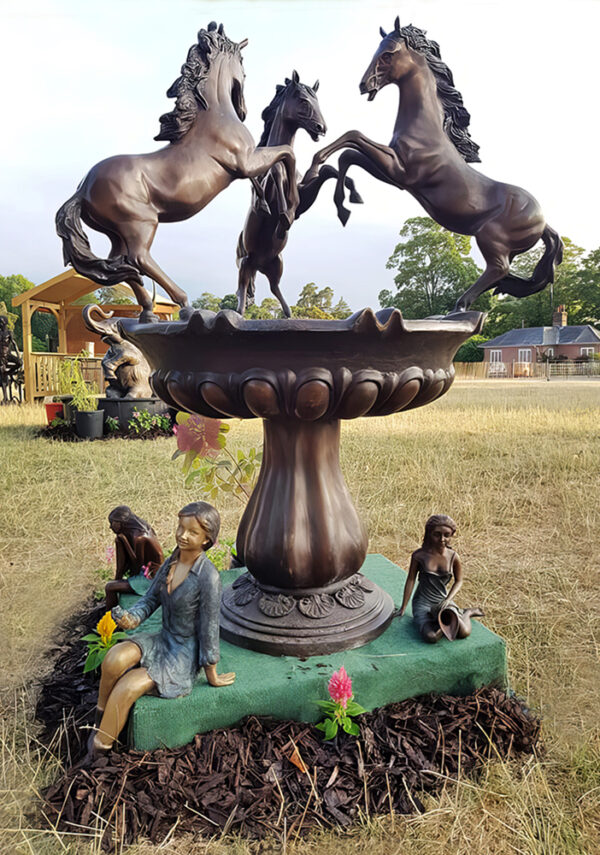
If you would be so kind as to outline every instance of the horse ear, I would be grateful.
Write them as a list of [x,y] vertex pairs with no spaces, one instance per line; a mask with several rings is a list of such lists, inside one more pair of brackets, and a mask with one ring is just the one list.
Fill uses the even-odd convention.
[[208,25],[207,29],[209,32],[213,31],[217,29],[217,24],[215,21],[211,21]]
[[288,78],[286,77],[284,81],[286,87],[287,86],[291,84],[289,83],[293,82]]
[[400,21],[399,16],[397,16],[394,23],[395,27],[395,31],[399,33],[401,28],[400,25]]
[[276,86],[276,94],[280,94],[285,88],[285,86],[278,84]]
[[312,87],[314,92],[315,92],[318,90],[320,83],[319,85],[319,80],[317,79]]
[[300,80],[298,72],[295,70],[293,70],[292,77],[292,81],[297,84]]
[[243,40],[238,44],[239,51],[246,47],[248,43],[248,39],[247,38]]
[[381,38],[386,38],[387,36],[387,34],[381,26],[379,29],[380,35],[383,37]]
[[222,23],[221,23],[218,28],[218,34],[223,36],[224,34],[224,27]]

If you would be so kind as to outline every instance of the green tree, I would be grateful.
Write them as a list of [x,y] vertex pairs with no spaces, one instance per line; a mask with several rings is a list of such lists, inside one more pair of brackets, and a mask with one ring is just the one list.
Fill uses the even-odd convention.
[[228,309],[229,310],[237,310],[237,304],[238,302],[236,294],[227,294],[222,298],[218,307],[222,310]]
[[250,319],[260,319],[269,320],[283,318],[283,313],[279,302],[276,298],[266,297],[260,305],[254,304],[248,307],[245,313],[245,318]]
[[[577,291],[579,306],[575,315],[578,323],[600,325],[600,247],[588,253],[583,260],[577,273],[575,286]],[[567,312],[570,309],[567,304]]]
[[331,313],[334,294],[333,289],[328,286],[318,290],[314,282],[305,285],[300,294],[296,304],[298,308],[317,308],[328,314]]
[[35,287],[35,284],[20,274],[14,274],[7,276],[0,276],[0,302],[4,303],[9,311],[17,316],[13,333],[18,347],[22,350],[22,320],[21,307],[12,307],[12,298]]
[[343,298],[340,298],[331,311],[334,318],[339,319],[344,319],[348,317],[353,313],[349,306]]
[[221,307],[221,298],[220,298],[209,292],[203,292],[199,297],[192,301],[192,307],[196,309],[218,312]]
[[[380,304],[384,307],[399,307],[406,318],[419,318],[434,314],[444,314],[451,311],[457,299],[480,275],[481,271],[470,256],[470,237],[449,232],[428,217],[416,217],[406,221],[400,231],[401,242],[397,244],[386,265],[388,269],[397,270],[394,280],[397,290],[395,294],[389,290],[382,290],[379,295]],[[486,294],[476,300],[476,309],[487,309],[490,296]]]
[[490,339],[488,335],[474,335],[459,348],[454,358],[454,362],[482,362],[484,358],[484,351],[478,345],[483,343]]

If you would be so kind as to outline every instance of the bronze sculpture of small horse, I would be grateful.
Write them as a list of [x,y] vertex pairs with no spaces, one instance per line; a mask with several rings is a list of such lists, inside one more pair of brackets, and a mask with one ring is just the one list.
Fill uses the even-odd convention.
[[[493,180],[473,169],[467,163],[479,161],[478,150],[468,132],[470,117],[454,84],[451,70],[442,62],[438,44],[426,38],[425,32],[411,25],[401,27],[397,17],[394,30],[388,34],[380,30],[383,39],[360,83],[360,91],[372,101],[380,89],[391,82],[399,87],[400,103],[390,146],[374,142],[356,130],[348,132],[316,154],[304,180],[312,180],[318,173],[318,167],[334,152],[343,148],[349,149],[340,156],[338,180],[334,197],[340,219],[345,225],[350,213],[344,206],[344,179],[349,166],[358,165],[380,180],[411,193],[437,223],[451,231],[474,236],[486,263],[483,273],[458,300],[455,310],[465,310],[485,291],[495,287],[495,292],[521,297],[540,291],[554,279],[554,267],[561,262],[563,246],[558,233],[546,224],[538,202],[522,188]],[[510,263],[515,256],[533,247],[541,237],[546,249],[529,280],[509,273]]]
[[[287,178],[286,202],[278,220],[282,229],[288,228],[293,221],[298,200],[294,154],[290,146],[256,147],[251,135],[243,123],[246,113],[243,93],[244,75],[241,52],[248,40],[236,44],[226,37],[222,27],[213,22],[198,32],[198,42],[190,48],[180,76],[167,91],[168,97],[177,98],[173,112],[161,116],[161,130],[155,139],[170,141],[168,146],[148,154],[110,157],[93,167],[73,195],[59,210],[56,217],[57,231],[62,240],[65,264],[71,263],[77,271],[104,287],[124,281],[131,285],[142,308],[141,321],[154,320],[151,297],[143,286],[142,275],[152,277],[183,310],[180,316],[190,313],[187,295],[162,270],[149,253],[159,222],[180,222],[194,215],[238,177],[254,180],[280,161],[284,166]],[[106,260],[93,255],[81,222],[109,236],[112,250]]]
[[[279,287],[283,269],[281,254],[287,243],[288,234],[280,228],[280,213],[285,207],[286,175],[277,163],[267,174],[262,183],[264,199],[252,190],[252,201],[243,230],[239,237],[237,249],[237,262],[239,269],[237,298],[238,302],[237,311],[243,316],[248,298],[253,298],[256,273],[261,272],[268,278],[271,291],[280,303],[285,316],[290,317],[291,313]],[[275,96],[261,115],[265,124],[259,146],[293,146],[295,135],[299,128],[304,129],[315,142],[327,131],[317,98],[318,81],[311,87],[301,83],[298,73],[294,71],[291,78],[286,78],[285,85],[277,85]],[[314,202],[324,182],[330,178],[337,178],[338,172],[333,166],[324,166],[316,178],[309,183],[298,184],[299,202],[296,212],[296,218],[309,209]],[[346,186],[350,191],[350,202],[357,203],[362,201],[351,178],[346,178]]]

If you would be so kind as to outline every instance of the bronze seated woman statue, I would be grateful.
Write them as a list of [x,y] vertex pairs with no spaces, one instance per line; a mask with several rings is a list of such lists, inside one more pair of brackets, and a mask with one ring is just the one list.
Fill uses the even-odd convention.
[[109,609],[118,604],[118,593],[131,593],[144,594],[150,585],[150,581],[164,561],[163,551],[154,530],[150,524],[132,512],[128,506],[122,504],[111,511],[108,518],[110,527],[115,534],[115,548],[116,566],[115,579],[105,585],[106,604]]
[[177,548],[161,566],[148,591],[133,607],[125,612],[119,605],[111,611],[120,629],[135,629],[161,605],[162,609],[162,629],[158,632],[137,634],[110,649],[103,662],[96,714],[97,729],[90,740],[89,757],[109,751],[126,722],[130,710],[136,700],[148,692],[166,698],[175,698],[190,693],[200,668],[204,669],[209,684],[218,688],[234,683],[235,673],[218,675],[216,666],[219,659],[219,616],[221,596],[221,581],[218,571],[204,554],[216,541],[220,526],[218,510],[204,502],[187,504],[180,512],[176,538]]
[[[471,617],[480,617],[485,614],[479,607],[461,609],[453,602],[453,598],[463,584],[462,567],[459,556],[449,544],[449,540],[456,533],[456,525],[450,516],[440,514],[429,517],[426,523],[422,547],[412,554],[399,617],[403,617],[417,579],[418,583],[412,602],[413,619],[423,639],[433,644],[444,636],[450,640],[467,637],[471,632]],[[453,580],[449,592],[446,586]]]

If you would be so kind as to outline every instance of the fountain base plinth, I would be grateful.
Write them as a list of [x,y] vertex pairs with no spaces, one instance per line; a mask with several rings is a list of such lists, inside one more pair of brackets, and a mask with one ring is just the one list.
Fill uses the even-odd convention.
[[321,588],[289,590],[262,585],[249,573],[245,573],[224,591],[221,609],[221,637],[238,646],[276,656],[288,655],[301,657],[325,654],[359,647],[376,638],[385,631],[393,616],[394,606],[392,598],[376,584],[359,572],[349,578]]

